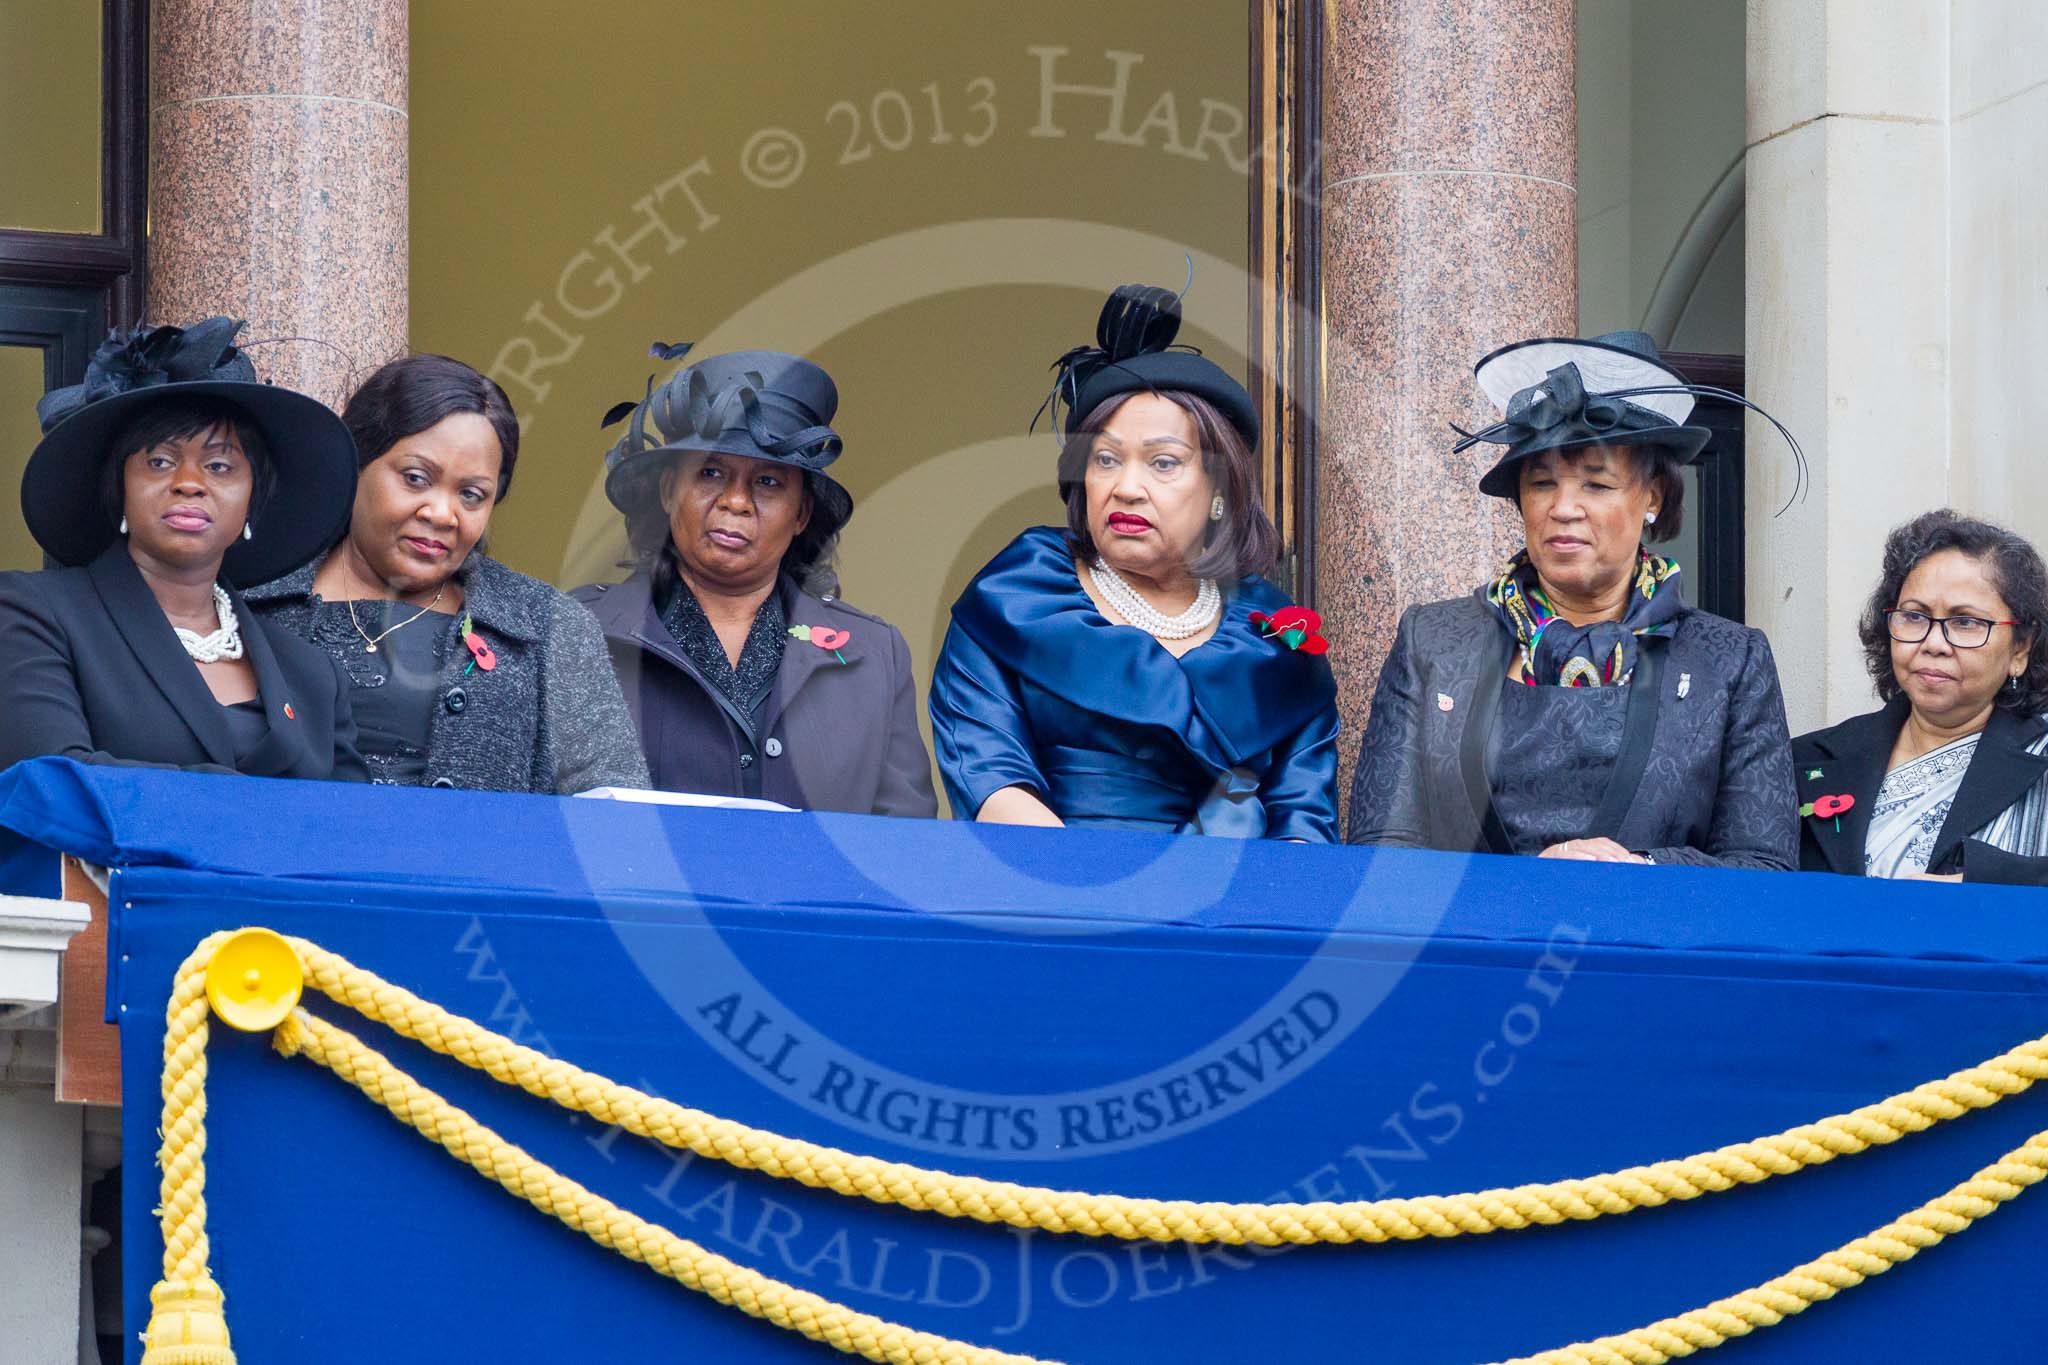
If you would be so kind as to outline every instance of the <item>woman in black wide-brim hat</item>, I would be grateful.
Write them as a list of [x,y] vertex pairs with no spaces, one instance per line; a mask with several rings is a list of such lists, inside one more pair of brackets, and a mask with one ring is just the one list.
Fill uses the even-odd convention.
[[215,317],[188,329],[166,326],[115,335],[95,353],[83,384],[50,392],[37,407],[45,435],[28,462],[22,482],[22,514],[39,545],[60,568],[0,577],[0,766],[35,756],[304,778],[364,779],[343,678],[326,657],[287,632],[267,628],[249,612],[237,589],[288,572],[332,541],[346,520],[356,470],[352,441],[338,416],[311,397],[261,383],[234,341],[242,323]]
[[[810,361],[779,352],[749,351],[704,358],[678,371],[637,404],[621,404],[606,420],[626,423],[625,433],[606,455],[608,498],[624,515],[638,570],[622,584],[588,586],[575,594],[600,620],[657,789],[766,799],[796,808],[921,817],[937,814],[928,756],[916,724],[914,677],[907,643],[898,629],[839,600],[828,558],[854,507],[848,491],[826,472],[842,444],[830,425],[839,399],[830,375]],[[657,358],[679,359],[688,346],[656,346]]]
[[1076,348],[1056,362],[1055,419],[1063,440],[1057,476],[1067,524],[1027,530],[983,568],[956,603],[929,697],[935,748],[955,817],[993,823],[1108,826],[1156,832],[1333,842],[1338,834],[1335,790],[1338,714],[1319,621],[1266,580],[1279,540],[1257,497],[1257,414],[1243,386],[1201,354],[1171,348],[1180,322],[1180,297],[1164,289],[1127,285],[1115,290],[1099,317],[1096,346]]
[[1379,682],[1353,782],[1350,842],[1623,862],[1692,863],[1788,870],[1797,863],[1798,837],[1784,706],[1773,658],[1763,633],[1691,608],[1681,596],[1679,566],[1644,547],[1677,534],[1682,513],[1681,467],[1698,459],[1712,433],[1687,421],[1699,392],[1742,403],[1738,396],[1685,383],[1641,332],[1592,339],[1539,339],[1505,347],[1479,362],[1477,379],[1504,419],[1454,448],[1485,442],[1507,446],[1478,488],[1518,505],[1526,547],[1472,595],[1405,610]]

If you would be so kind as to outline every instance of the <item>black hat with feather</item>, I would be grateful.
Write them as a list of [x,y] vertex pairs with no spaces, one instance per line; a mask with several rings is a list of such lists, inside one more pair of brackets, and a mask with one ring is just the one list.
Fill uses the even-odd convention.
[[[822,537],[836,534],[853,515],[853,498],[825,469],[839,457],[844,443],[830,425],[839,403],[835,382],[819,365],[795,355],[769,351],[743,351],[707,357],[683,367],[658,385],[651,380],[644,400],[617,404],[604,417],[603,426],[626,422],[626,431],[605,454],[607,498],[628,515],[657,494],[658,479],[685,453],[721,453],[787,465],[802,472],[812,498],[812,523]],[[657,343],[649,349],[652,358],[676,361],[691,351],[690,343]]]
[[1055,432],[1064,438],[1095,409],[1112,399],[1138,392],[1181,392],[1200,397],[1217,409],[1253,450],[1257,448],[1260,432],[1257,411],[1244,385],[1192,347],[1174,345],[1182,319],[1181,294],[1159,287],[1129,284],[1117,287],[1106,301],[1098,321],[1095,345],[1072,348],[1053,363],[1058,376],[1041,414],[1051,409]]
[[1659,447],[1678,465],[1697,463],[1713,435],[1709,428],[1689,422],[1697,398],[1712,398],[1757,412],[1777,429],[1792,451],[1799,472],[1795,490],[1803,484],[1806,463],[1797,442],[1783,424],[1743,396],[1715,386],[1692,383],[1665,363],[1652,338],[1639,331],[1616,331],[1591,339],[1544,337],[1517,342],[1488,353],[1474,368],[1479,386],[1502,413],[1502,421],[1474,433],[1452,425],[1461,438],[1452,449],[1457,454],[1481,442],[1507,447],[1479,484],[1481,493],[1510,500],[1518,498],[1522,464],[1537,455],[1595,446]]
[[135,453],[109,449],[124,428],[151,405],[191,398],[227,403],[260,434],[273,466],[274,484],[266,506],[250,509],[251,538],[235,542],[223,561],[222,574],[232,585],[247,586],[269,581],[297,568],[339,540],[351,513],[358,464],[354,439],[338,414],[311,396],[263,382],[236,338],[244,322],[215,316],[187,328],[165,325],[113,332],[91,357],[82,383],[49,391],[36,407],[44,436],[26,463],[20,491],[25,523],[43,550],[60,565],[77,566],[93,561],[120,533],[99,500],[100,472],[105,461]]

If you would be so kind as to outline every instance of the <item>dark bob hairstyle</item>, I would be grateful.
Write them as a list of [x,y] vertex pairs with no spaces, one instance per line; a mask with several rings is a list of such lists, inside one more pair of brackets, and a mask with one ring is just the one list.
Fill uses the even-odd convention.
[[[1234,426],[1207,400],[1184,391],[1162,390],[1156,394],[1187,412],[1196,429],[1204,468],[1215,491],[1223,497],[1226,511],[1222,522],[1213,523],[1207,541],[1188,567],[1193,576],[1229,582],[1250,575],[1269,575],[1279,551],[1279,536],[1260,501],[1257,456]],[[1099,404],[1070,430],[1059,457],[1058,480],[1066,503],[1069,547],[1082,563],[1092,563],[1099,552],[1089,529],[1085,474],[1096,436],[1136,392],[1116,395]]]
[[[626,531],[633,555],[629,566],[650,573],[657,602],[665,601],[681,569],[672,543],[670,515],[661,503],[660,488],[665,474],[638,481],[644,492],[625,515]],[[780,566],[781,573],[793,579],[802,589],[820,597],[835,595],[840,587],[832,559],[839,538],[836,532],[826,533],[813,516],[784,552]],[[807,471],[803,483],[807,510],[815,508],[818,494]],[[676,468],[683,456],[668,466]]]
[[231,403],[210,397],[170,398],[146,406],[115,434],[100,470],[99,500],[110,527],[119,524],[125,514],[125,469],[127,458],[169,442],[207,435],[224,428],[231,431],[251,465],[252,487],[246,520],[251,527],[257,525],[274,492],[276,482],[274,462],[259,428]]
[[[1530,456],[1521,463],[1524,470],[1530,468],[1546,455],[1554,454],[1560,465],[1569,467],[1601,450],[1613,450],[1623,456],[1628,467],[1638,479],[1654,488],[1658,494],[1658,515],[1644,530],[1642,540],[1653,543],[1667,542],[1679,535],[1683,525],[1685,486],[1681,466],[1666,446],[1653,444],[1611,445],[1590,444]],[[1519,483],[1516,502],[1519,509]]]
[[452,415],[470,413],[483,416],[492,426],[502,451],[497,497],[501,502],[509,492],[519,449],[520,434],[516,415],[504,390],[494,381],[464,363],[442,355],[422,353],[391,361],[374,372],[350,397],[342,415],[358,449],[360,467],[367,467],[403,440],[428,430]]
[[1944,508],[1927,513],[1891,531],[1883,551],[1881,581],[1867,603],[1859,625],[1859,635],[1878,696],[1888,704],[1903,693],[1891,661],[1891,640],[1883,617],[1896,606],[1906,579],[1928,557],[1945,550],[1958,550],[1977,562],[2010,610],[2015,636],[2029,644],[2028,665],[2016,688],[2001,687],[1995,705],[2026,717],[2048,712],[2048,651],[2041,648],[2048,625],[2048,569],[2038,551],[2022,537],[2001,527]]

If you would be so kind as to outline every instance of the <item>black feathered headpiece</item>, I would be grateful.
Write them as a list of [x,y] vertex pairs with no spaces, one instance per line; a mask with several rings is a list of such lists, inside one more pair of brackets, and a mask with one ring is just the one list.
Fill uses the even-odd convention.
[[1538,454],[1598,445],[1660,447],[1680,464],[1696,463],[1713,434],[1709,428],[1688,423],[1697,397],[1714,398],[1756,412],[1776,428],[1792,452],[1796,464],[1795,498],[1804,485],[1807,464],[1797,441],[1780,421],[1741,395],[1714,386],[1691,383],[1665,363],[1651,337],[1639,331],[1620,331],[1593,338],[1536,338],[1496,349],[1474,367],[1479,384],[1503,412],[1502,421],[1473,433],[1452,424],[1461,439],[1452,448],[1457,454],[1481,442],[1508,447],[1480,483],[1481,493],[1513,500],[1518,494],[1521,463]]
[[[614,506],[629,513],[650,495],[651,482],[685,453],[722,453],[788,465],[802,471],[813,496],[813,519],[831,535],[844,525],[854,509],[851,495],[824,470],[840,456],[844,442],[830,425],[839,401],[836,386],[827,372],[811,361],[778,351],[744,351],[707,357],[681,369],[658,385],[650,378],[646,398],[616,405],[603,418],[604,427],[628,421],[627,430],[605,455],[607,496]],[[655,344],[649,353],[656,359],[679,360],[691,350],[689,344]]]
[[81,565],[97,557],[119,534],[98,501],[102,462],[135,453],[109,449],[121,430],[152,404],[187,399],[218,401],[233,407],[262,437],[274,465],[275,484],[268,504],[251,512],[252,538],[236,542],[226,555],[221,574],[236,586],[252,586],[286,574],[336,543],[350,516],[358,463],[353,439],[338,414],[310,396],[262,382],[236,339],[245,323],[228,317],[210,317],[188,328],[165,325],[113,332],[89,360],[83,382],[46,393],[36,406],[44,436],[24,469],[21,493],[24,519],[40,546],[60,565]]
[[1259,442],[1259,424],[1256,410],[1244,386],[1194,348],[1174,344],[1182,319],[1181,294],[1159,287],[1130,284],[1117,287],[1107,299],[1098,320],[1095,345],[1073,348],[1054,361],[1055,383],[1038,415],[1051,414],[1055,433],[1064,439],[1091,411],[1112,398],[1135,392],[1187,392],[1214,405],[1254,450]]

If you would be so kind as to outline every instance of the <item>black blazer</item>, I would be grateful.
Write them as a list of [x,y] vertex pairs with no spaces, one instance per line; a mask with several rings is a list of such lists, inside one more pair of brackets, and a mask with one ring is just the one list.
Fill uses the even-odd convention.
[[794,808],[924,818],[937,816],[930,760],[917,724],[914,676],[908,646],[898,629],[839,600],[814,597],[785,576],[779,585],[788,622],[847,631],[848,643],[837,653],[792,640],[787,644],[758,736],[741,724],[728,700],[703,677],[662,623],[648,573],[640,572],[618,585],[589,585],[571,594],[590,608],[601,626],[657,790],[765,798]]
[[30,757],[54,755],[95,762],[241,772],[249,775],[366,781],[343,677],[328,656],[283,629],[268,626],[234,593],[245,653],[255,672],[270,734],[238,764],[227,719],[121,541],[87,567],[0,574],[0,768]]
[[[1871,816],[1897,738],[1911,705],[1902,695],[1882,709],[1798,737],[1791,743],[1801,805],[1824,795],[1850,794],[1855,800],[1849,810],[1834,818],[1807,817],[1802,821],[1800,869],[1865,876],[1865,848]],[[2002,708],[1993,711],[1930,854],[1928,872],[1938,874],[1962,873],[1966,881],[2048,886],[2048,858],[2014,855],[1972,837],[2048,776],[2048,757],[2026,752],[2048,729],[2041,717],[2020,717]]]
[[[1659,862],[1791,870],[1797,854],[1796,811],[1782,695],[1769,645],[1761,632],[1694,609],[1682,616],[1672,636],[1645,638],[1625,724],[1642,742],[1625,742],[1610,802],[1614,824],[1585,834],[1604,835]],[[1354,776],[1348,835],[1351,843],[1399,845],[1457,851],[1487,851],[1484,822],[1493,788],[1483,762],[1514,645],[1485,602],[1470,596],[1412,608],[1404,613],[1378,685]]]

